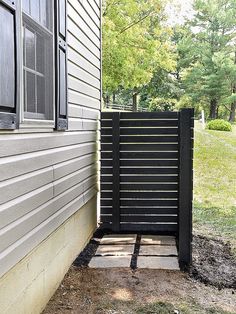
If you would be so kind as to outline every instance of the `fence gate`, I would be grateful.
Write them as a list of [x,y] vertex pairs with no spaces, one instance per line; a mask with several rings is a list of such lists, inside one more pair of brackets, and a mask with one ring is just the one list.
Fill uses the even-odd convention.
[[117,232],[123,231],[130,232],[137,232],[175,234],[178,240],[179,260],[181,264],[189,264],[191,260],[192,214],[192,191],[193,127],[193,109],[184,109],[178,112],[102,112],[101,117],[101,219],[102,227]]

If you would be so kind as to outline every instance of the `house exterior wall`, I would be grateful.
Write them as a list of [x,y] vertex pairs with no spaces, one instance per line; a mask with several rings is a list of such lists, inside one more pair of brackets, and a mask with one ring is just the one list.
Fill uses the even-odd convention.
[[[100,51],[101,40],[100,29],[100,1],[90,0],[68,0],[67,13],[68,51],[68,129],[65,133],[52,130],[23,129],[15,131],[6,132],[0,131],[0,293],[2,276],[13,269],[16,265],[68,220],[97,195],[98,135],[101,90]],[[83,243],[77,249],[77,255],[91,234],[92,229],[96,228],[96,219],[93,219],[93,228],[89,222],[89,228],[83,228]],[[65,268],[72,262],[75,255],[73,251]],[[92,202],[90,206],[96,207],[96,202]],[[86,214],[83,219],[86,226]],[[93,211],[95,218],[97,212]],[[88,212],[88,220],[90,216]],[[59,277],[59,281],[63,278]]]
[[78,250],[82,249],[88,241],[94,230],[94,226],[96,222],[96,196],[87,203],[82,208],[69,218],[42,242],[28,254],[8,272],[0,279],[0,310],[1,314],[39,314],[44,308],[51,297],[59,286],[61,281],[68,270],[72,261],[78,253]]

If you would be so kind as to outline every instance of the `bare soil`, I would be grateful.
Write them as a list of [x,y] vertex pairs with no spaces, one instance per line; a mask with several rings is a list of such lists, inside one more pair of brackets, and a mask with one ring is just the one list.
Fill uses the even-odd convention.
[[72,266],[61,285],[43,313],[46,314],[66,313],[87,314],[111,314],[158,313],[173,313],[175,312],[154,311],[149,311],[149,306],[152,307],[158,302],[168,303],[181,313],[232,313],[236,313],[236,297],[232,289],[224,289],[220,290],[214,287],[205,285],[190,278],[186,273],[171,271],[149,270],[141,270],[133,271],[130,269],[99,269],[79,268]]
[[44,314],[59,314],[63,313],[82,314],[166,314],[176,313],[189,314],[223,314],[232,313],[236,314],[236,301],[235,278],[236,272],[235,263],[235,259],[231,252],[229,244],[201,236],[194,236],[193,243],[193,265],[190,271],[190,274],[177,271],[151,270],[143,270],[122,268],[112,269],[89,269],[87,266],[91,258],[95,252],[102,235],[96,233],[96,240],[92,240],[75,262],[65,277],[62,283],[46,307]]
[[231,288],[236,289],[236,259],[231,249],[230,243],[225,243],[220,240],[211,239],[204,236],[194,236],[193,241],[193,264],[190,270],[190,275],[196,279],[201,281],[207,284],[214,285],[220,289],[225,288]]

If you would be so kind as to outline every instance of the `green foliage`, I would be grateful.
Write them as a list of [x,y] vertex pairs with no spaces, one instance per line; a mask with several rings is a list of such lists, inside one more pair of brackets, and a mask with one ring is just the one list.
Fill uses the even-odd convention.
[[[207,105],[206,111],[210,114],[210,108],[217,114],[216,109],[221,105],[229,104],[233,99],[232,87],[236,80],[235,47],[234,43],[236,36],[235,18],[236,12],[235,0],[194,0],[194,8],[196,12],[194,19],[188,22],[176,36],[175,35],[179,58],[177,67],[179,70],[182,81],[182,86],[187,94],[191,98],[194,105],[203,102]],[[226,106],[224,109],[230,111]]]
[[228,122],[222,119],[215,119],[217,120],[213,120],[209,122],[208,121],[207,128],[210,130],[227,131],[232,131],[232,125]]
[[164,16],[164,2],[160,0],[138,0],[122,0],[118,1],[110,0],[106,0],[103,4],[103,89],[105,93],[117,91],[121,87],[131,89],[135,87],[139,87],[149,82],[152,78],[154,70],[158,68],[163,68],[169,71],[174,68],[175,62],[172,56],[172,48],[169,39],[171,32],[170,28],[166,27],[161,23]]
[[150,101],[149,110],[152,111],[173,111],[176,105],[177,101],[175,99],[161,98],[155,98]]

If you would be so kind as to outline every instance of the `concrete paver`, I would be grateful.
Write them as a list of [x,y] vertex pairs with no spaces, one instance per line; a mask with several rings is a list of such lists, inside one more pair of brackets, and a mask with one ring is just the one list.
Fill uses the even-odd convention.
[[149,235],[142,235],[141,240],[141,245],[144,244],[152,245],[152,244],[169,245],[176,245],[175,239],[176,238],[171,236],[167,236]]
[[177,257],[177,250],[176,246],[157,245],[141,245],[140,247],[139,254],[140,256],[145,255],[152,256],[167,255],[176,255]]
[[179,266],[177,257],[167,257],[147,256],[138,256],[137,265],[138,268],[143,269],[143,268],[148,269],[158,269],[175,270],[179,270]]
[[100,243],[103,244],[135,244],[136,240],[136,234],[114,234],[110,235],[106,235],[101,239]]
[[97,250],[96,255],[97,256],[104,256],[111,255],[115,256],[126,255],[132,255],[134,251],[134,245],[130,244],[126,244],[124,245],[100,245]]

